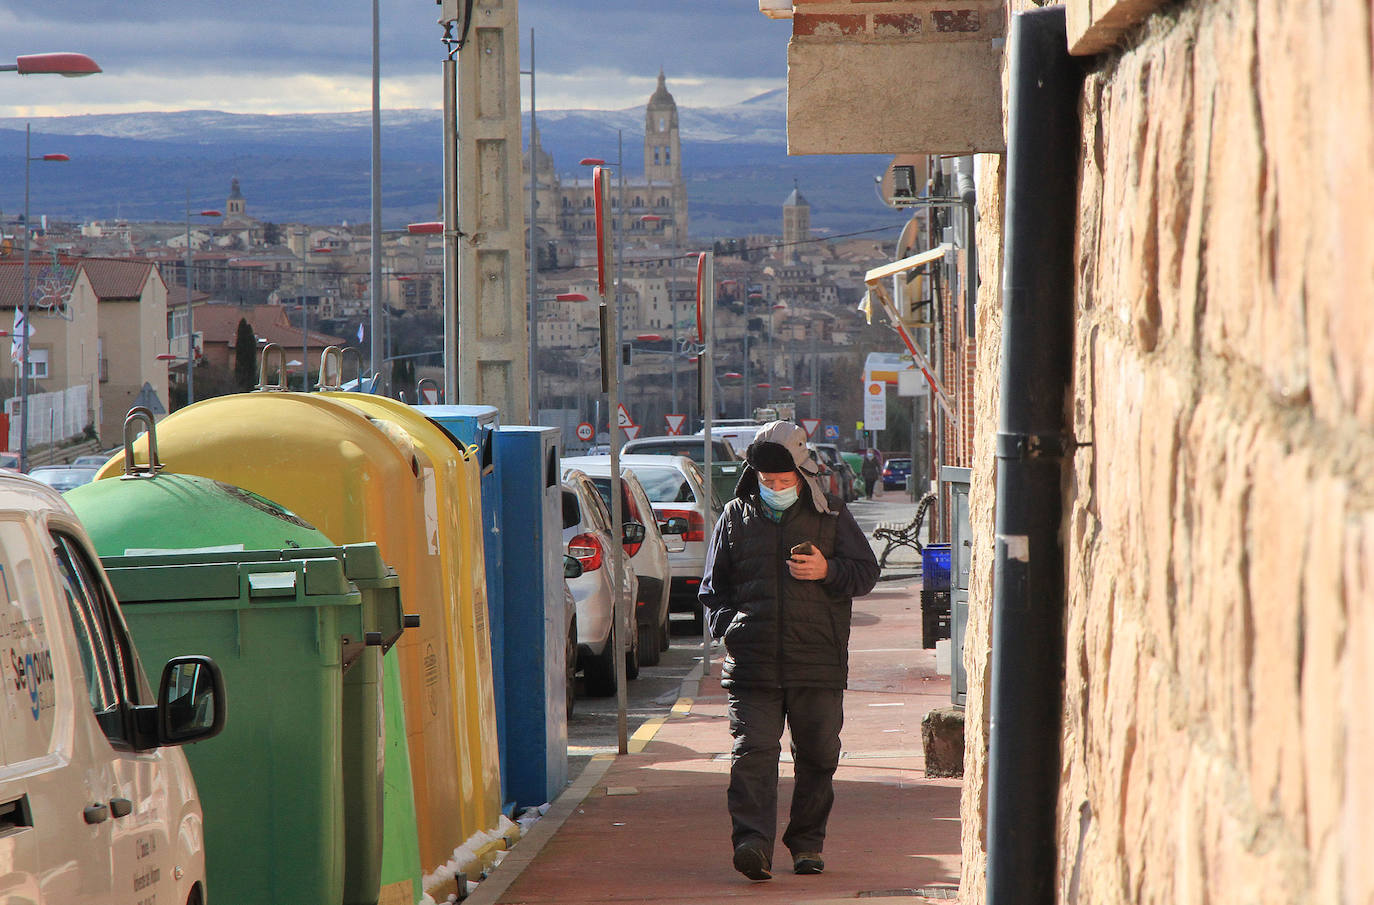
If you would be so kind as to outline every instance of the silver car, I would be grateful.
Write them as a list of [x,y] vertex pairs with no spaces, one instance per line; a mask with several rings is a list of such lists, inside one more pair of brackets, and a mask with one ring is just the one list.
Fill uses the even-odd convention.
[[[643,524],[645,530],[642,541],[625,540],[624,548],[638,581],[638,592],[635,602],[636,621],[638,627],[640,665],[657,666],[661,652],[669,647],[669,601],[671,574],[667,550],[651,501],[640,482],[628,468],[622,467],[622,505],[623,521]],[[580,469],[591,478],[608,509],[611,497],[611,469],[609,456],[563,458],[563,467]]]
[[[583,673],[587,693],[594,696],[610,696],[618,691],[615,664],[614,607],[615,599],[612,561],[611,518],[590,478],[581,471],[570,469],[563,476],[563,537],[566,553],[582,563],[582,575],[567,580],[575,601],[578,644],[578,664]],[[635,679],[639,673],[638,638],[628,607],[627,620],[618,628],[626,640],[626,678]],[[622,587],[628,601],[635,600],[638,585],[633,569],[626,567]]]
[[671,574],[670,595],[670,611],[690,613],[693,631],[701,632],[702,614],[697,598],[704,567],[709,528],[722,509],[713,493],[708,492],[700,468],[686,456],[627,455],[620,458],[621,465],[633,472],[645,489],[655,513],[666,544]]
[[59,492],[64,492],[93,481],[100,467],[76,466],[44,466],[32,468],[29,472],[29,476],[54,488]]

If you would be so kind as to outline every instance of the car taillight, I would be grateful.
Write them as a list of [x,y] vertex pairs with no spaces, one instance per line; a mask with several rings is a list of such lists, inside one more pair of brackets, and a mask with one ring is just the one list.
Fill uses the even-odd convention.
[[626,555],[632,558],[636,555],[642,545],[642,541],[638,543],[627,543],[623,545]]
[[700,542],[705,540],[705,525],[704,518],[698,511],[690,509],[665,509],[658,512],[661,526],[669,519],[677,517],[685,519],[688,524],[688,531],[682,536],[684,541],[691,541]]
[[584,533],[574,537],[568,544],[568,554],[577,559],[581,564],[584,572],[593,571],[601,567],[603,558],[602,544],[594,534]]

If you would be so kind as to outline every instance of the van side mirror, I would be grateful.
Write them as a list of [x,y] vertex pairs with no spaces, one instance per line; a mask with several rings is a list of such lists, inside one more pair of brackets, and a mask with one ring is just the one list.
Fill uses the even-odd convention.
[[678,516],[670,518],[659,526],[662,534],[669,535],[684,535],[689,531],[688,519]]
[[574,557],[564,554],[564,577],[567,579],[574,579],[580,577],[583,573],[584,569],[580,561]]
[[159,689],[157,711],[158,745],[179,745],[208,739],[222,732],[226,719],[226,694],[222,674],[216,663],[208,657],[196,655],[176,656],[165,665]]
[[622,540],[623,544],[638,544],[643,542],[647,535],[647,530],[645,525],[641,523],[632,521],[622,523]]

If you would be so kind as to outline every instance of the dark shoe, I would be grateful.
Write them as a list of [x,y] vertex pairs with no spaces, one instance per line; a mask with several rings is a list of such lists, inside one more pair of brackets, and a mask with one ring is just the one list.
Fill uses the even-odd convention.
[[735,869],[753,881],[765,881],[772,878],[771,869],[771,858],[758,843],[744,842],[737,846],[734,851],[733,862]]
[[824,861],[819,853],[811,852],[804,852],[794,855],[794,874],[821,874],[824,870]]

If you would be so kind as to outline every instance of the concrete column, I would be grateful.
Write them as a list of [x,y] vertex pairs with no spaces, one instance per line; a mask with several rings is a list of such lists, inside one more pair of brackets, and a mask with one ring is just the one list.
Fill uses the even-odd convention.
[[458,164],[459,227],[466,234],[458,242],[458,403],[496,405],[506,423],[529,423],[528,351],[528,321],[524,285],[525,253],[525,221],[521,175],[521,114],[520,110],[518,0],[479,0],[474,9],[468,43],[459,55]]

